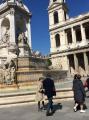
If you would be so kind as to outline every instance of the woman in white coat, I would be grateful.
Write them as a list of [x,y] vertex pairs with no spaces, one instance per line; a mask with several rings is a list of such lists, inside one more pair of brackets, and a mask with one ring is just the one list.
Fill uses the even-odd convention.
[[[44,108],[44,99],[43,86],[43,82],[44,78],[42,77],[40,77],[38,83],[36,95],[36,100],[38,103],[38,111],[41,111],[41,108],[45,109]],[[42,103],[42,108],[41,106]]]

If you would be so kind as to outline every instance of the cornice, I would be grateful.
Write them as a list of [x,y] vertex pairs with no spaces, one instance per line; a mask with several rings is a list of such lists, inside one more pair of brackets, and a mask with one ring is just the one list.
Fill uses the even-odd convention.
[[27,12],[25,9],[20,7],[21,6],[16,6],[15,9],[20,11],[29,16],[30,18],[32,15],[32,13],[31,12]]
[[68,49],[60,51],[55,52],[51,52],[50,55],[55,55],[62,54],[60,55],[65,54],[69,54],[70,52],[70,54],[75,52],[80,53],[80,50],[84,50],[85,49],[86,50],[87,48],[89,52],[89,43],[88,45],[80,47],[79,49],[79,47]]
[[48,9],[47,9],[49,13],[53,11],[55,9],[60,8],[58,9],[62,8],[66,10],[67,12],[68,10],[67,5],[65,3],[61,3],[57,2],[56,3],[52,3],[49,7],[48,5]]
[[48,6],[48,10],[53,7],[55,6],[53,5],[61,5],[58,3],[53,3]]
[[0,15],[0,19],[5,17],[6,16],[12,12],[9,10],[7,11],[6,11],[2,14]]
[[87,14],[83,14],[73,18],[71,18],[65,22],[66,26],[68,24],[78,23],[76,22],[82,21],[89,18],[89,11]]
[[53,2],[52,4],[48,6],[48,10],[49,10],[55,7],[62,5],[62,3],[56,2],[55,3]]
[[89,19],[89,12],[86,14],[80,15],[77,17],[68,19],[68,20],[62,22],[52,26],[49,26],[49,31],[56,30],[54,29],[60,28],[67,27],[65,26],[71,25],[77,23],[81,21],[83,21],[87,19]]
[[0,13],[1,15],[4,11],[8,10],[8,6],[4,6],[4,7],[0,9]]
[[32,13],[27,11],[26,11],[24,7],[19,6],[15,3],[9,2],[11,3],[7,3],[4,7],[3,5],[3,8],[0,9],[0,14],[2,14],[12,8],[14,8],[14,10],[18,10],[17,9],[24,13],[25,14],[31,17],[32,15]]

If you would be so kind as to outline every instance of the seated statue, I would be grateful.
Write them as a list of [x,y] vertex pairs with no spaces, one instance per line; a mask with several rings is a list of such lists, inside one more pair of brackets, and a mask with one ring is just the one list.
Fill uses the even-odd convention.
[[18,37],[18,43],[21,43],[23,38],[22,39],[22,34],[20,33]]
[[18,43],[28,44],[27,41],[27,37],[26,37],[24,32],[23,32],[19,34],[18,39]]
[[24,32],[22,33],[23,43],[26,44],[27,44],[27,37],[26,37]]
[[2,44],[7,43],[5,44],[9,43],[10,36],[9,27],[6,27],[6,30],[3,36],[2,37]]

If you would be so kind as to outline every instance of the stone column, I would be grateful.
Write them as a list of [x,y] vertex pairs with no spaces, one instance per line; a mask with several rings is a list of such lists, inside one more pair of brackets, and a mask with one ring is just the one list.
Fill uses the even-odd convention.
[[2,38],[1,37],[1,19],[0,22],[0,42]]
[[52,48],[56,48],[56,45],[55,34],[51,36],[51,42]]
[[76,42],[76,36],[74,28],[72,26],[71,30],[72,36],[72,40],[75,45]]
[[66,31],[65,34],[65,44],[68,45],[67,33]]
[[31,20],[28,20],[27,25],[27,31],[28,29],[27,33],[28,37],[28,42],[31,50],[32,47],[31,38]]
[[85,66],[86,76],[88,73],[88,58],[86,53],[84,51],[83,57],[84,55],[84,62]]
[[85,29],[81,23],[80,27],[81,25],[81,30],[82,42],[86,42],[86,40]]
[[51,33],[50,34],[50,43],[51,47],[50,48],[50,52],[55,52],[56,45],[55,38],[55,34]]
[[[66,39],[65,31],[64,30],[62,32],[61,40],[60,41],[62,41],[61,44],[63,43],[63,44],[65,46],[66,44],[68,44],[68,41],[65,41]],[[67,42],[67,43],[66,43]]]
[[66,38],[66,35],[64,30],[59,33],[60,35],[60,50],[62,50],[66,49],[66,48],[68,44],[67,42],[68,42]]
[[10,15],[10,43],[16,43],[15,38],[15,31],[16,33],[15,28],[15,12],[13,8],[11,8]]
[[78,72],[79,71],[78,68],[79,70],[78,65],[78,59],[76,54],[74,54],[74,60],[75,68],[75,72]]
[[67,60],[68,68],[68,74],[70,75],[71,74],[69,61],[69,56],[67,56]]
[[49,15],[49,26],[54,25],[54,16],[52,12],[51,13],[49,12],[48,11]]

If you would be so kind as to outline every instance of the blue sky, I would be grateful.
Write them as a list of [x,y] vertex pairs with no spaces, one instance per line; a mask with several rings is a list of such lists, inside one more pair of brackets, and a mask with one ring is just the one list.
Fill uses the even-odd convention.
[[[50,0],[24,0],[25,3],[28,7],[32,13],[31,25],[32,39],[32,46],[33,50],[37,50],[41,52],[42,54],[46,55],[50,53],[50,40],[49,36],[48,23],[48,13],[47,9],[49,1]],[[76,16],[78,15],[89,11],[89,0],[66,0],[67,2],[67,4],[69,9],[69,13],[70,17]]]

